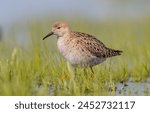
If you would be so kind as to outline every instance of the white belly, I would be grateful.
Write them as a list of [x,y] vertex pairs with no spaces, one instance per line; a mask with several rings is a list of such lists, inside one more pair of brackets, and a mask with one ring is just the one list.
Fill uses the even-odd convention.
[[78,63],[82,60],[82,56],[83,55],[79,54],[79,52],[76,47],[69,46],[71,45],[69,44],[68,44],[60,40],[58,40],[57,45],[60,52],[65,58],[66,59],[73,65]]
[[71,64],[74,66],[93,66],[103,62],[105,59],[103,58],[99,58],[90,54],[89,52],[82,51],[81,48],[79,48],[75,46],[73,48],[73,46],[69,44],[64,41],[63,41],[60,39],[58,39],[57,44],[59,50],[63,55],[70,63]]

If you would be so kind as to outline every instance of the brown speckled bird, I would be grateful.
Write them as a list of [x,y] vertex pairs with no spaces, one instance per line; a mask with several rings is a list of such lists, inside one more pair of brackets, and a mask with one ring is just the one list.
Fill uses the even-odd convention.
[[58,21],[53,24],[51,32],[44,37],[43,40],[48,37],[52,35],[56,35],[57,37],[57,45],[59,50],[63,55],[69,62],[72,66],[89,67],[90,67],[92,72],[94,72],[93,71],[92,67],[96,65],[101,63],[107,59],[107,58],[119,55],[121,55],[122,51],[108,48],[100,41],[93,36],[91,35],[79,32],[75,32],[71,30],[67,23],[60,21]]

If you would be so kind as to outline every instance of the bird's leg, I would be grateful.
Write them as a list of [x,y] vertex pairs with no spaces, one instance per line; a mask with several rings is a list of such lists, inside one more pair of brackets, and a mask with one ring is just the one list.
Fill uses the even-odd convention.
[[67,66],[69,73],[71,76],[71,78],[74,78],[75,77],[74,68],[75,67],[73,67],[68,63],[70,62],[67,62]]
[[94,72],[92,68],[93,67],[90,67],[91,72],[90,75],[92,79],[94,76]]
[[90,69],[92,73],[93,75],[94,73],[94,72],[91,66]]

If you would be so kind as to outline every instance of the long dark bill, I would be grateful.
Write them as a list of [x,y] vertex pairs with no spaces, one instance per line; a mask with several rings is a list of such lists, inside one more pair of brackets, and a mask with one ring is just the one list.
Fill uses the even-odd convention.
[[43,40],[52,35],[53,35],[53,32],[51,32],[47,34],[43,39]]

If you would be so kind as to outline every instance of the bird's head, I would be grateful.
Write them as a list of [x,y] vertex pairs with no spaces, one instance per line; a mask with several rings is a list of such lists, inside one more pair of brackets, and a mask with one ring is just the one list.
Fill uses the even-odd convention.
[[70,32],[70,29],[67,23],[60,21],[56,22],[55,22],[52,27],[52,31],[51,29],[50,33],[47,34],[43,39],[43,40],[48,37],[52,35],[56,35],[58,37],[63,37],[64,35],[65,34],[66,34]]

